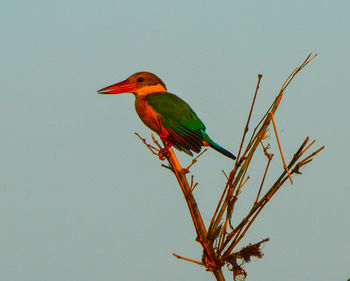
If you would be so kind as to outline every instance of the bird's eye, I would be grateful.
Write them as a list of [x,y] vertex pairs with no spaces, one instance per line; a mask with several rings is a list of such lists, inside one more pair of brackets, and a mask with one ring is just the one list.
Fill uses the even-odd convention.
[[137,79],[137,82],[141,82],[140,83],[144,81],[144,78],[140,77]]

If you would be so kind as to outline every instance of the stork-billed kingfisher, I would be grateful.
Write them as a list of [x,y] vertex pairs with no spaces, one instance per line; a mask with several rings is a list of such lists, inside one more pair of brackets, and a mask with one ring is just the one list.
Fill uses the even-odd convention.
[[171,93],[168,93],[165,85],[162,80],[155,75],[149,72],[139,72],[132,75],[124,81],[114,84],[97,91],[100,94],[112,94],[131,93],[135,95],[135,108],[138,115],[145,125],[158,134],[162,140],[166,142],[168,148],[172,145],[178,149],[192,156],[192,151],[198,154],[203,146],[209,146],[226,156],[233,159],[237,158],[233,154],[214,142],[205,131],[206,127],[189,105],[179,97]]

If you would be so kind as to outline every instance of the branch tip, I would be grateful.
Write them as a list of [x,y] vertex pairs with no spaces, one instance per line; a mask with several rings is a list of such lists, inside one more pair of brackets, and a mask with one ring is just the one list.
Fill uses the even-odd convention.
[[192,159],[192,161],[190,165],[184,169],[185,173],[188,173],[190,168],[191,167],[197,162],[199,157],[203,155],[208,149],[206,147],[204,150],[195,157]]
[[177,257],[176,258],[191,262],[199,265],[203,265],[203,263],[196,260],[184,257],[181,256],[174,253],[173,252],[173,256]]

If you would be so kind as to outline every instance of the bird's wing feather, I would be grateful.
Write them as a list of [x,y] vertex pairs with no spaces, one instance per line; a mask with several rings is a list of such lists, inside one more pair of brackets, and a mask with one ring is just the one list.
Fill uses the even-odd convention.
[[147,96],[147,101],[154,111],[159,114],[161,121],[163,127],[169,132],[171,140],[178,146],[183,148],[185,150],[192,150],[198,153],[203,145],[205,126],[192,109],[187,103],[175,95],[170,93],[161,92],[159,93],[155,93]]

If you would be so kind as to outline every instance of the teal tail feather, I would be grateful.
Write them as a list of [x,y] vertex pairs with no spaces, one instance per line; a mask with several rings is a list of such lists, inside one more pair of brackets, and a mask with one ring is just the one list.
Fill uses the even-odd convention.
[[222,154],[234,160],[236,159],[236,156],[234,155],[230,152],[225,149],[213,141],[209,136],[205,134],[204,137],[204,139],[209,145],[211,147]]

